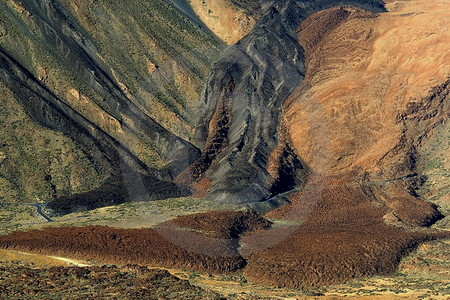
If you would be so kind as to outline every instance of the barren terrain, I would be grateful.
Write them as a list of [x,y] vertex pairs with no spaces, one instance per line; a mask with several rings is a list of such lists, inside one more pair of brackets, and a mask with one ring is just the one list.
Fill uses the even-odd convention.
[[[444,101],[434,114],[415,129],[413,137],[405,136],[405,130],[411,130],[400,117],[406,113],[430,95],[432,89],[446,82],[450,75],[450,51],[449,47],[450,33],[446,24],[449,17],[448,1],[387,1],[388,12],[376,15],[359,10],[338,8],[317,13],[301,25],[298,30],[299,39],[306,52],[307,70],[305,81],[290,97],[286,105],[284,121],[288,135],[303,163],[314,172],[327,175],[347,173],[354,170],[388,176],[394,171],[408,171],[405,162],[409,149],[391,150],[408,146],[404,144],[416,142],[414,146],[421,147],[416,141],[406,140],[428,135],[428,131],[442,123],[448,112],[448,101]],[[426,107],[421,107],[420,114],[426,114]]]
[[[442,125],[448,116],[450,56],[448,27],[443,26],[450,16],[445,8],[450,2],[407,1],[403,2],[388,2],[387,13],[376,14],[350,7],[336,8],[316,13],[303,22],[298,29],[299,40],[305,50],[307,69],[305,80],[286,102],[281,132],[285,143],[292,145],[296,154],[309,173],[304,191],[290,194],[292,204],[269,213],[269,216],[303,223],[293,227],[281,240],[282,231],[255,233],[246,238],[249,265],[244,272],[251,281],[275,285],[300,287],[338,283],[352,278],[393,272],[401,257],[411,251],[421,242],[440,234],[411,228],[417,226],[430,225],[442,217],[435,206],[420,199],[412,191],[411,186],[418,183],[413,180],[393,182],[387,185],[363,186],[364,181],[386,180],[401,177],[416,171],[416,162],[421,159],[416,152],[435,129]],[[280,241],[268,247],[263,246],[276,238]],[[445,180],[448,176],[429,176]]]
[[93,226],[83,227],[51,227],[23,232],[15,232],[0,237],[0,244],[3,248],[34,253],[95,260],[112,263],[131,263],[165,267],[188,268],[196,270],[215,272],[232,272],[244,267],[246,263],[238,251],[240,235],[248,231],[268,228],[270,223],[253,212],[216,211],[216,212],[189,215],[177,218],[171,221],[165,222],[152,229],[118,229],[110,227]]
[[[4,205],[1,215],[0,245],[7,260],[34,261],[22,252],[37,254],[44,263],[60,264],[87,260],[121,265],[132,263],[145,266],[130,272],[117,267],[61,268],[46,269],[7,265],[0,286],[13,285],[5,296],[45,294],[58,276],[62,293],[89,283],[88,296],[116,297],[116,286],[97,286],[100,277],[120,286],[129,282],[126,292],[130,298],[150,295],[152,288],[162,293],[166,283],[191,295],[219,296],[199,289],[162,271],[148,271],[146,266],[177,269],[191,282],[232,298],[243,292],[242,299],[305,297],[360,297],[364,299],[448,297],[450,221],[449,183],[450,51],[450,0],[385,1],[387,12],[378,1],[353,1],[357,6],[339,6],[327,9],[313,2],[277,1],[261,16],[258,4],[232,0],[190,1],[202,21],[220,38],[233,46],[226,48],[211,36],[186,21],[168,4],[148,18],[135,7],[127,7],[128,15],[139,15],[138,21],[117,13],[124,4],[111,0],[85,2],[60,0],[78,23],[70,34],[92,34],[94,39],[78,49],[64,30],[55,31],[65,44],[64,49],[80,51],[78,76],[86,76],[96,88],[82,93],[76,84],[60,86],[52,92],[48,88],[61,76],[29,64],[24,55],[10,58],[11,40],[0,37],[0,65],[6,78],[0,85],[8,108],[0,111],[10,122],[4,122],[7,138],[0,153],[0,195],[22,202],[42,202],[40,197],[57,199],[46,207],[57,222],[52,223],[34,222],[32,207]],[[39,26],[43,18],[40,5],[14,6],[15,0],[4,7],[16,19],[40,32],[36,37],[51,39]],[[152,25],[166,21],[172,29],[189,28],[186,39],[176,29],[158,33]],[[198,197],[112,205],[129,201],[130,196],[140,201],[192,195]],[[45,142],[37,144],[21,127],[30,125]],[[29,116],[72,137],[36,127]],[[27,104],[40,100],[49,108],[27,110]],[[55,169],[59,161],[70,159],[73,164]],[[27,53],[38,53],[39,44],[31,43]],[[43,291],[34,285],[42,280],[47,282]],[[25,108],[14,113],[18,100]],[[93,186],[82,190],[84,179]],[[126,43],[113,44],[119,35]],[[115,57],[129,50],[130,57]],[[103,30],[112,26],[112,36]],[[87,65],[84,56],[94,59]],[[94,144],[97,150],[85,152]],[[12,284],[22,280],[26,286]]]
[[[236,43],[251,30],[257,21],[257,15],[251,11],[247,10],[243,7],[234,3],[240,1],[224,0],[212,0],[208,1],[196,0],[189,0],[192,7],[201,20],[221,39],[229,45]],[[252,11],[258,13],[258,9]],[[254,1],[255,3],[259,3],[261,1]]]

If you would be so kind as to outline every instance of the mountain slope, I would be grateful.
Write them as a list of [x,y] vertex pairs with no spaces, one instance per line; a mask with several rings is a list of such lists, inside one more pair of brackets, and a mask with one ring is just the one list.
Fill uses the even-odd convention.
[[[297,31],[307,59],[307,69],[305,80],[291,95],[285,103],[281,128],[283,138],[280,147],[291,146],[307,170],[304,186],[286,194],[291,203],[277,210],[270,212],[268,216],[296,223],[287,228],[252,234],[244,241],[248,248],[245,256],[250,264],[245,270],[246,276],[256,282],[275,285],[302,287],[331,284],[348,280],[355,276],[360,277],[394,272],[401,255],[411,251],[419,241],[415,239],[428,238],[436,233],[419,227],[431,225],[443,217],[434,204],[422,200],[441,199],[448,194],[448,164],[440,163],[438,168],[424,169],[424,165],[432,164],[431,153],[443,153],[448,150],[448,133],[444,133],[449,113],[450,88],[449,33],[444,24],[449,17],[446,3],[436,3],[418,0],[405,3],[391,2],[387,5],[388,12],[378,15],[350,7],[335,8],[317,13],[301,24]],[[431,178],[428,194],[420,195],[421,185]],[[422,31],[419,36],[408,34]],[[437,137],[444,139],[438,144]]]
[[[60,213],[125,201],[131,191],[131,198],[150,199],[187,195],[193,190],[211,200],[250,205],[264,211],[286,198],[270,199],[276,195],[297,187],[312,174],[327,176],[350,174],[351,182],[383,180],[416,173],[420,138],[416,139],[408,113],[425,97],[428,89],[445,81],[446,53],[433,55],[433,64],[418,75],[410,72],[425,67],[414,51],[428,45],[428,52],[445,47],[445,32],[433,32],[440,23],[419,15],[417,24],[411,11],[419,11],[420,4],[396,5],[384,19],[374,13],[385,11],[380,1],[287,1],[264,4],[259,22],[247,36],[226,50],[213,68],[201,96],[200,91],[213,61],[219,57],[222,45],[179,9],[171,4],[140,3],[129,5],[113,1],[62,1],[58,2],[2,2],[1,66],[4,85],[25,108],[28,115],[40,124],[62,132],[74,140],[90,162],[91,185],[83,189],[89,193],[63,198],[79,191],[52,180],[62,176],[51,171],[48,163],[40,163],[43,174],[36,184],[44,188],[41,194],[33,187],[33,193],[39,198],[59,198],[48,207]],[[428,109],[439,111],[419,126],[424,136],[444,120],[446,104],[439,100],[447,96],[444,91]],[[12,183],[11,167],[5,167],[3,184],[9,196],[19,193]],[[341,8],[320,13],[296,29],[302,21],[315,12],[343,4],[356,5],[371,12],[353,8]],[[406,35],[417,27],[428,28],[430,35],[411,41]],[[250,12],[258,6],[242,1],[232,5]],[[397,53],[405,45],[409,45],[408,52],[391,61],[385,55]],[[379,189],[379,198],[393,198],[390,191]],[[14,157],[3,151],[5,166],[14,164],[8,157]],[[398,33],[405,38],[392,44]],[[149,16],[141,11],[153,11]],[[94,185],[99,189],[89,192]],[[399,206],[395,200],[390,206]],[[18,50],[13,52],[13,42]]]
[[[234,229],[221,230],[223,211],[178,218],[187,227],[165,231],[164,237],[183,244],[166,245],[166,251],[184,252],[190,244],[196,247],[191,257],[198,257],[196,248],[217,233],[210,226],[227,235],[227,242],[219,244],[210,268],[223,271],[230,251],[239,259],[232,270],[243,269],[245,276],[254,282],[299,288],[338,283],[353,278],[394,272],[402,257],[425,241],[449,236],[429,227],[444,216],[436,205],[425,200],[437,200],[443,205],[448,197],[448,127],[450,82],[448,12],[448,0],[437,2],[423,1],[291,0],[266,2],[252,6],[248,1],[205,1],[206,6],[239,10],[257,22],[232,37],[240,40],[228,48],[209,33],[190,11],[179,7],[186,1],[124,3],[117,1],[61,1],[2,2],[3,12],[0,51],[0,77],[8,104],[17,107],[20,102],[28,116],[5,109],[3,114],[10,120],[20,119],[19,123],[4,123],[9,132],[19,135],[19,139],[9,139],[0,155],[6,196],[27,200],[55,198],[45,207],[49,213],[62,214],[134,200],[152,200],[193,194],[205,200],[252,207],[274,221],[272,228],[261,218],[262,226],[242,237],[228,239]],[[32,155],[29,147],[19,147],[21,143],[30,143],[39,150],[43,146],[24,133],[20,125],[38,130],[31,120],[65,135],[41,128],[36,135],[48,138],[47,147],[64,147],[64,157],[49,149]],[[151,229],[136,229],[134,241],[147,241],[142,253],[161,253],[160,265],[169,265],[177,260],[167,258],[152,241],[161,238]],[[32,231],[36,241],[42,238],[50,245],[49,252],[70,246],[73,240],[70,235],[62,245],[46,233],[60,230]],[[117,252],[93,239],[99,260],[108,250],[118,261],[126,261],[128,251]],[[4,247],[20,247],[15,237],[25,237],[22,247],[27,250],[27,232],[2,237]],[[120,248],[122,244],[114,233],[116,229],[104,228],[105,236]],[[24,174],[32,174],[31,186],[13,184]],[[57,167],[68,152],[73,163],[62,170]],[[18,159],[43,159],[33,167]],[[185,238],[186,228],[196,233],[198,239]],[[203,262],[201,258],[184,262],[187,267]],[[234,30],[219,24],[227,35]],[[72,179],[69,187],[63,185],[67,176]],[[78,234],[79,228],[65,228],[70,232]],[[94,237],[101,230],[88,228]],[[32,251],[42,251],[43,247],[36,244]],[[81,168],[86,168],[86,178],[82,178]],[[119,230],[127,239],[129,231]],[[9,152],[20,149],[20,156]],[[156,236],[143,238],[146,232]]]
[[[305,70],[305,59],[294,30],[307,16],[318,10],[344,4],[340,1],[283,1],[274,3],[265,12],[259,22],[250,33],[235,45],[228,49],[221,60],[217,62],[206,86],[200,108],[201,117],[197,134],[197,144],[203,144],[202,157],[191,167],[190,174],[186,172],[181,180],[189,181],[191,176],[197,180],[203,176],[211,181],[209,189],[210,198],[220,201],[239,203],[255,202],[268,199],[276,193],[290,188],[289,186],[273,189],[276,178],[268,171],[270,155],[277,146],[279,138],[279,123],[282,104],[289,95],[303,81]],[[347,4],[354,4],[379,13],[385,10],[379,1],[343,1]],[[288,160],[295,160],[295,155],[286,150]],[[301,164],[297,162],[297,168],[302,168]]]
[[[106,178],[116,186],[122,185],[120,176],[137,172],[150,177],[150,182],[165,182],[173,187],[174,194],[165,190],[159,197],[180,194],[179,188],[169,183],[171,177],[190,163],[198,154],[198,150],[186,140],[190,138],[197,117],[193,112],[206,75],[214,59],[220,52],[221,44],[174,8],[164,2],[144,2],[136,1],[135,5],[118,1],[43,1],[33,2],[9,1],[1,3],[1,33],[0,42],[2,77],[5,86],[24,107],[28,115],[40,124],[69,136],[84,153],[83,158],[89,160],[93,166],[87,172],[89,180],[97,187]],[[64,186],[52,178],[67,177],[51,167],[45,156],[35,156],[44,172],[34,179],[42,189],[28,187],[21,185],[14,188],[16,193],[24,193],[28,199],[12,198],[10,193],[7,200],[35,201],[29,194],[34,194],[40,199],[70,195],[81,190],[90,190],[91,184],[79,189]],[[13,160],[14,153],[10,153],[17,145],[3,151],[7,164],[22,164]],[[14,179],[5,170],[3,178],[9,186],[14,185]],[[80,181],[82,176],[71,173],[74,181]],[[23,176],[25,172],[20,169],[15,172],[17,176]],[[79,168],[76,161],[69,168]],[[51,131],[45,131],[49,137],[55,134]],[[150,16],[146,11],[153,11]]]
[[[428,137],[446,122],[448,115],[450,60],[448,49],[449,32],[441,24],[448,16],[444,8],[445,4],[433,4],[422,1],[415,1],[404,5],[388,3],[389,14],[375,16],[353,9],[338,9],[321,13],[303,24],[299,30],[300,40],[306,50],[308,60],[306,80],[290,97],[287,103],[284,117],[287,141],[292,144],[311,173],[333,176],[354,173],[353,182],[382,180],[398,178],[418,172],[418,164],[423,164],[419,152]],[[397,192],[391,191],[381,197],[387,201],[398,196],[409,197],[409,191],[403,186]],[[318,28],[326,28],[324,39],[318,39]],[[412,39],[410,33],[419,30],[423,33]],[[330,28],[325,20],[336,25]]]

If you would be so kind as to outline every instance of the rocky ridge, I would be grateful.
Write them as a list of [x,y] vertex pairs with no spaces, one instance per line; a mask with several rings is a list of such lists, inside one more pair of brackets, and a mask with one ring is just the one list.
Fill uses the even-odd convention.
[[[267,170],[271,153],[276,149],[279,141],[279,124],[283,102],[302,81],[305,73],[305,57],[295,33],[296,27],[309,15],[319,10],[338,5],[351,4],[376,12],[385,11],[380,1],[343,1],[286,1],[280,2],[276,1],[268,8],[252,31],[235,45],[228,49],[223,58],[216,63],[203,94],[202,100],[200,126],[197,132],[197,144],[203,145],[202,156],[192,169],[192,175],[197,178],[201,172],[212,181],[209,191],[211,199],[236,203],[249,203],[268,199],[275,195],[270,192],[275,180]],[[199,166],[205,167],[205,160],[211,165],[207,170],[198,171]],[[296,156],[292,151],[281,151],[288,156]],[[225,122],[219,115],[227,116]],[[284,191],[293,187],[285,186]],[[301,164],[297,164],[298,169],[302,168]]]

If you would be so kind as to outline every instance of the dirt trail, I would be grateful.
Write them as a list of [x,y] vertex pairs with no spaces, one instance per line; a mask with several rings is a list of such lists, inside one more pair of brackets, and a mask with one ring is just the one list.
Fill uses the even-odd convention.
[[44,255],[33,253],[20,251],[10,250],[6,250],[0,249],[0,260],[4,262],[7,261],[12,261],[17,260],[31,263],[37,266],[68,266],[72,265],[82,267],[92,265],[87,262],[80,260],[62,257],[48,255]]

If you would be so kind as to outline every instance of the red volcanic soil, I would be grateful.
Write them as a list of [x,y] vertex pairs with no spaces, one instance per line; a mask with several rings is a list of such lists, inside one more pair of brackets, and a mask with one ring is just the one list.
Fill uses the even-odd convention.
[[251,211],[219,211],[183,216],[161,224],[155,228],[139,229],[120,229],[100,226],[51,228],[13,233],[0,237],[0,247],[42,254],[49,254],[119,264],[136,264],[177,268],[185,268],[210,272],[231,272],[244,268],[244,273],[251,281],[264,284],[304,288],[320,285],[338,283],[352,278],[393,272],[402,257],[412,250],[421,242],[450,235],[429,230],[414,231],[388,225],[382,220],[389,208],[374,196],[368,188],[340,185],[347,180],[321,180],[329,184],[329,188],[298,192],[291,197],[292,204],[269,214],[273,218],[298,222],[294,225],[268,229],[270,222]]
[[238,238],[243,232],[247,232],[269,228],[271,223],[257,214],[251,211],[248,211],[244,213],[237,211],[212,211],[212,212],[181,216],[167,223],[172,223],[178,226],[194,230],[201,230],[207,235],[217,238]]
[[[371,185],[361,183],[411,174],[415,171],[415,148],[420,146],[419,135],[442,123],[448,116],[448,91],[450,86],[442,74],[447,62],[445,38],[439,38],[443,29],[438,20],[446,20],[445,3],[419,0],[390,4],[391,12],[379,16],[350,8],[323,11],[303,23],[298,32],[307,57],[307,72],[304,83],[287,100],[282,121],[282,140],[268,169],[280,183],[284,178],[279,166],[295,169],[294,153],[309,172],[305,189],[290,195],[291,204],[269,213],[268,217],[281,220],[283,225],[264,231],[271,223],[254,213],[221,211],[180,217],[151,229],[119,229],[106,227],[62,228],[48,228],[40,231],[18,232],[0,237],[0,247],[123,264],[132,263],[219,272],[229,272],[244,268],[244,274],[253,282],[272,285],[305,288],[313,286],[338,283],[357,277],[386,274],[395,270],[400,260],[420,243],[432,239],[450,237],[450,232],[441,232],[419,227],[429,225],[441,217],[435,206],[416,197],[405,181],[388,182]],[[219,101],[223,108],[214,118],[211,126],[221,131],[207,142],[203,157],[177,179],[189,185],[203,175],[204,170],[227,143],[228,119],[226,92]],[[206,192],[209,183],[206,178],[197,185],[199,192]],[[426,30],[413,39],[410,32],[416,34],[418,27]],[[430,97],[425,97],[431,86],[436,86]]]
[[387,274],[395,270],[401,258],[414,249],[419,243],[436,238],[450,237],[450,233],[441,233],[430,230],[410,230],[385,224],[383,217],[389,209],[372,194],[370,189],[352,186],[339,185],[339,181],[328,180],[329,188],[299,192],[291,197],[292,204],[268,214],[272,217],[300,222],[298,224],[261,232],[250,233],[241,240],[246,246],[242,252],[249,265],[243,270],[245,275],[253,282],[272,285],[306,288],[314,286],[339,283],[354,278],[373,275]]
[[25,232],[17,232],[0,237],[0,246],[4,248],[19,250],[43,254],[48,254],[95,260],[117,264],[125,264],[130,263],[178,268],[185,268],[213,272],[231,272],[243,268],[246,263],[237,250],[239,234],[251,229],[263,229],[270,223],[252,212],[241,212],[221,211],[211,213],[199,214],[183,217],[164,223],[153,229],[120,229],[102,226],[74,227],[51,227],[40,230],[33,230]]

